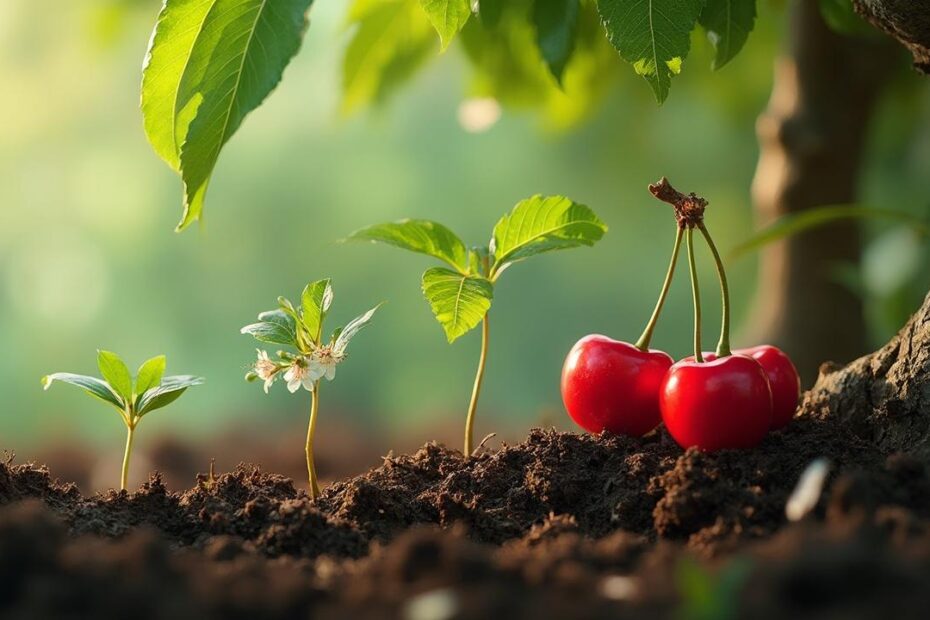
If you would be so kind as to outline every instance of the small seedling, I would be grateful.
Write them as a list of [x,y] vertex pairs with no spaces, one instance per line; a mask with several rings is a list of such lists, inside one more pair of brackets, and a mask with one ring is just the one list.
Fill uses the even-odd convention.
[[406,220],[372,226],[352,233],[348,239],[384,243],[439,259],[452,268],[436,267],[427,270],[422,277],[422,290],[450,343],[482,323],[482,343],[477,372],[467,413],[463,454],[467,458],[473,453],[473,424],[486,364],[489,340],[488,312],[492,303],[494,286],[502,273],[511,265],[531,256],[554,250],[591,245],[601,239],[607,228],[589,208],[560,196],[535,196],[519,202],[511,212],[498,220],[488,246],[468,249],[459,237],[443,225],[428,220]]
[[279,377],[283,378],[292,394],[303,388],[311,393],[311,409],[305,449],[311,495],[315,500],[320,494],[313,456],[313,442],[318,413],[320,384],[322,377],[331,380],[335,377],[336,366],[346,359],[346,349],[351,339],[368,324],[379,305],[352,320],[343,328],[335,329],[327,343],[322,338],[324,320],[334,298],[330,278],[309,283],[302,292],[300,308],[295,307],[287,298],[278,297],[279,308],[258,314],[258,322],[241,328],[241,333],[251,335],[260,342],[293,347],[297,352],[278,351],[274,360],[263,350],[257,349],[258,358],[246,376],[247,381],[262,380],[266,394]]
[[120,489],[124,491],[127,487],[129,466],[132,450],[135,430],[142,418],[150,412],[165,407],[179,398],[188,387],[202,384],[204,380],[200,377],[185,375],[165,377],[166,357],[161,355],[148,360],[140,367],[134,381],[125,362],[115,353],[100,350],[98,354],[98,366],[103,379],[70,373],[56,373],[43,377],[42,383],[46,391],[55,380],[79,387],[89,394],[115,407],[127,428],[127,437],[121,473]]

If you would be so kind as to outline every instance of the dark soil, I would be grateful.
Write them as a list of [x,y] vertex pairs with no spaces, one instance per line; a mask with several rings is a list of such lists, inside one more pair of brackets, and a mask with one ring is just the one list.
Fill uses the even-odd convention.
[[[841,370],[826,368],[792,424],[751,451],[683,452],[661,431],[636,439],[533,430],[524,442],[464,460],[459,452],[431,443],[410,455],[384,457],[381,467],[331,485],[316,502],[290,480],[247,464],[213,478],[203,475],[185,493],[170,492],[157,474],[133,493],[106,492],[86,498],[74,485],[57,483],[43,466],[0,464],[0,618],[92,617],[111,618],[406,618],[413,620],[464,618],[616,618],[620,617],[751,618],[925,618],[930,599],[930,298],[896,339],[881,350]],[[831,473],[815,507],[798,523],[789,523],[784,508],[805,468],[817,458],[828,458]]]

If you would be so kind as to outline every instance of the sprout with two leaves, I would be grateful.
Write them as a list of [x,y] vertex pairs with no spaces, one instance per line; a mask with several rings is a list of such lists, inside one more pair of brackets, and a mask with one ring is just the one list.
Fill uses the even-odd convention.
[[489,246],[469,249],[457,235],[441,224],[426,220],[405,220],[368,227],[352,233],[347,239],[383,243],[431,256],[444,262],[451,268],[435,267],[427,270],[422,277],[422,290],[436,318],[443,328],[450,343],[482,323],[482,341],[478,367],[467,412],[463,453],[466,458],[473,453],[473,425],[485,369],[489,340],[488,312],[492,303],[494,287],[501,274],[511,265],[531,256],[551,251],[592,245],[602,238],[608,227],[588,207],[561,196],[537,196],[519,202],[512,211],[497,222]]
[[116,353],[100,350],[98,354],[98,366],[103,379],[70,373],[55,373],[42,378],[43,387],[47,390],[55,380],[79,387],[89,394],[113,406],[119,413],[127,429],[127,437],[121,473],[120,489],[126,490],[135,430],[142,418],[152,411],[165,407],[179,398],[187,388],[201,384],[205,381],[200,377],[185,375],[165,377],[166,357],[161,355],[148,360],[140,367],[134,381],[125,362]]
[[280,308],[258,314],[258,322],[241,328],[241,333],[251,335],[260,342],[293,347],[296,351],[278,351],[274,360],[265,350],[257,349],[258,358],[245,378],[250,381],[262,380],[266,393],[280,376],[291,393],[304,389],[311,393],[311,409],[305,448],[311,496],[316,499],[320,494],[313,456],[313,442],[318,412],[320,383],[322,379],[332,380],[335,376],[336,368],[347,356],[346,349],[351,339],[368,324],[379,305],[352,320],[343,328],[336,329],[326,343],[322,338],[324,320],[333,300],[333,293],[330,278],[309,283],[303,291],[299,309],[283,296],[278,299]]

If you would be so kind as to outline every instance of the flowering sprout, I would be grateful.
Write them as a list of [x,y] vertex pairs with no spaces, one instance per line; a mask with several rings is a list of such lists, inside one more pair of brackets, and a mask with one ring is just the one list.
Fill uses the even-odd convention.
[[127,488],[129,463],[132,451],[135,428],[146,414],[169,405],[180,397],[188,387],[199,385],[205,382],[203,378],[189,375],[171,376],[165,377],[166,357],[161,355],[148,360],[140,366],[134,381],[124,361],[116,353],[100,350],[98,354],[98,367],[104,379],[69,373],[56,373],[42,377],[42,386],[47,390],[55,380],[79,387],[89,394],[115,407],[127,428],[127,438],[121,473],[121,491]]
[[278,298],[279,308],[258,314],[258,322],[242,327],[241,333],[251,335],[262,343],[291,346],[295,351],[278,351],[273,359],[265,350],[257,349],[257,358],[246,376],[247,381],[262,381],[266,394],[280,377],[292,394],[302,389],[311,392],[311,410],[306,445],[306,455],[311,495],[316,499],[320,494],[313,457],[313,440],[317,418],[320,383],[323,378],[334,380],[337,366],[347,358],[346,349],[351,339],[368,324],[379,306],[373,308],[334,331],[328,341],[324,342],[322,336],[323,324],[333,300],[333,293],[330,278],[309,283],[303,291],[299,308],[283,297]]

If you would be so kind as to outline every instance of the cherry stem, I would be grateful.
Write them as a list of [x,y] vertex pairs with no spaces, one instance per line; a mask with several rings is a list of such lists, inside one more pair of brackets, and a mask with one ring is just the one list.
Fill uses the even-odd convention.
[[657,323],[663,307],[669,292],[677,262],[684,230],[679,226],[677,230],[670,262],[660,294],[653,312],[641,336],[634,345],[643,352],[647,352]]
[[701,307],[697,268],[694,254],[693,233],[693,228],[687,228],[687,244],[690,274],[693,294],[694,316],[694,355],[696,362],[703,363],[704,359],[702,354],[701,339]]
[[463,455],[466,460],[472,455],[473,450],[474,420],[483,380],[486,365],[489,341],[489,323],[488,314],[486,313],[483,319],[482,326],[482,335],[480,357],[466,419],[466,423],[463,450]]
[[731,355],[730,340],[729,341],[730,329],[730,301],[728,284],[723,262],[717,249],[706,227],[702,222],[698,226],[706,241],[712,253],[715,263],[721,290],[722,306],[722,321],[720,338],[717,346],[716,353],[717,357],[725,357]]

